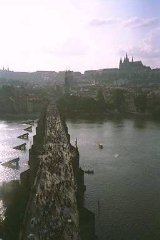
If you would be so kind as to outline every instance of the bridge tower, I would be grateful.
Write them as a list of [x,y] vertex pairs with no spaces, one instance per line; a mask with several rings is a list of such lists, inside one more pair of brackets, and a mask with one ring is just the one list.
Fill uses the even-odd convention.
[[64,85],[65,93],[68,94],[70,93],[71,86],[73,77],[72,75],[72,71],[66,71],[65,74],[65,78]]

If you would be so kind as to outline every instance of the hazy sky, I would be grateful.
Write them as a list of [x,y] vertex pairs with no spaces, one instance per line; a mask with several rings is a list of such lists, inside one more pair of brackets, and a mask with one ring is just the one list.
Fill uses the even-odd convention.
[[127,51],[129,56],[133,56],[136,60],[141,60],[147,65],[154,67],[160,67],[160,21],[159,17],[160,9],[160,0],[0,0],[0,68],[4,67],[8,67],[12,70],[22,71],[53,70],[57,71],[68,69],[76,71],[83,71],[89,69],[96,69],[112,67],[118,67],[119,59]]

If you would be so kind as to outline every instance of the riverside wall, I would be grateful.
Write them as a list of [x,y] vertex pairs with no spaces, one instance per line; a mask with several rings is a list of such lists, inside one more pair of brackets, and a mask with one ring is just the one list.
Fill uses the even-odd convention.
[[30,234],[34,235],[36,239],[47,240],[51,239],[60,240],[91,240],[95,239],[94,228],[94,214],[84,208],[83,200],[85,188],[84,181],[84,172],[79,166],[79,154],[77,145],[73,146],[70,143],[70,136],[65,122],[59,112],[55,104],[49,104],[41,115],[37,126],[36,133],[33,140],[33,144],[29,154],[29,170],[21,174],[21,182],[28,193],[28,202],[25,213],[24,219],[22,225],[19,239],[22,240],[29,239]]

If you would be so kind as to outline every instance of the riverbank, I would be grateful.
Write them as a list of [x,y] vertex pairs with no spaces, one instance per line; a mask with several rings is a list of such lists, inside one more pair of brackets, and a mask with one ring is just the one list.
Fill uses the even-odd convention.
[[[105,98],[102,94],[101,97],[94,98],[90,97],[83,97],[71,95],[65,95],[60,99],[57,102],[60,112],[62,112],[65,117],[74,118],[93,119],[104,118],[121,117],[125,117],[129,118],[133,117],[148,119],[160,120],[160,111],[158,106],[154,107],[148,100],[148,106],[146,101],[146,104],[142,104],[143,102],[138,102],[137,103],[136,98],[131,100],[133,100],[133,102],[127,102],[127,98],[126,100],[121,91],[119,92],[118,90],[119,93],[111,95],[110,98],[103,99]],[[143,99],[140,98],[142,101]]]
[[36,113],[17,113],[19,114],[13,113],[15,114],[11,113],[0,113],[0,120],[10,120],[8,121],[17,120],[26,120],[30,119],[34,120],[38,118],[39,118],[40,114],[39,112],[34,112]]
[[93,122],[102,121],[111,120],[115,121],[116,120],[123,120],[127,119],[134,120],[138,120],[149,121],[160,122],[160,119],[158,118],[154,118],[151,114],[147,114],[135,112],[131,112],[123,113],[123,114],[118,112],[114,112],[98,114],[87,114],[89,113],[81,114],[76,114],[64,113],[63,111],[62,115],[63,115],[65,119],[70,120],[77,121],[79,120]]

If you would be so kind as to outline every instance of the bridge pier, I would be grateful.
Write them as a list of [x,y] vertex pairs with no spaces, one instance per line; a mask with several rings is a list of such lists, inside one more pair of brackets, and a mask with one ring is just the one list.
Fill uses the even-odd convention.
[[17,137],[17,138],[24,139],[28,139],[29,133],[24,133],[26,134],[23,134]]
[[20,150],[24,150],[22,151],[26,150],[26,143],[22,143],[24,144],[21,144],[17,146],[13,147],[13,149]]
[[26,128],[23,130],[30,132],[32,132],[32,126],[30,126]]
[[16,165],[16,169],[19,169],[19,158],[20,157],[16,158],[1,164],[3,166],[7,167],[14,168],[13,164],[15,163]]

